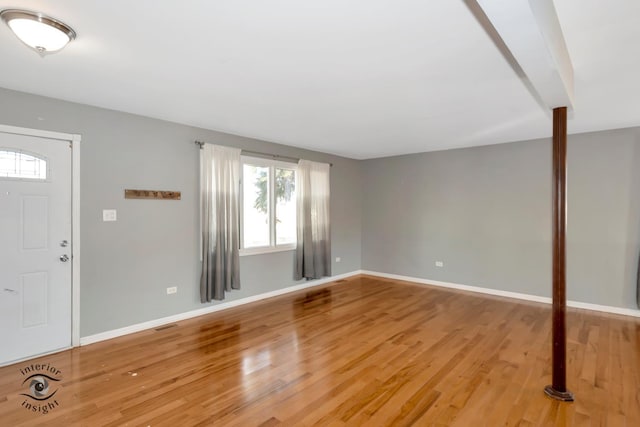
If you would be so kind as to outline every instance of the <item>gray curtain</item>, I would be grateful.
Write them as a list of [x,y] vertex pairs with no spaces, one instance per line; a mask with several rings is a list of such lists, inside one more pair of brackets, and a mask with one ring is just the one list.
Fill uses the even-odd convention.
[[330,209],[330,164],[318,163],[300,159],[296,175],[297,218],[297,237],[295,279],[299,280],[303,278],[315,279],[331,275],[331,254],[330,221],[329,215]]
[[225,292],[234,289],[240,289],[239,266],[239,207],[240,161],[241,150],[209,144],[204,144],[201,154],[201,210],[202,246],[201,303],[224,299]]

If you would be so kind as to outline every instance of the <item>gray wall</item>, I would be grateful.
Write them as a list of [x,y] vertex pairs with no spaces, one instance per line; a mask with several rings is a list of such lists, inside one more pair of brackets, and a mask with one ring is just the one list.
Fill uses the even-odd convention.
[[[543,296],[551,295],[551,140],[530,141],[369,160],[363,162],[363,269]],[[640,241],[640,128],[627,129],[570,136],[568,146],[568,298],[577,301],[635,309],[635,279]],[[435,267],[435,261],[444,261],[444,268]]]
[[[198,204],[198,151],[192,142],[196,139],[236,147],[332,163],[332,252],[343,260],[333,264],[333,275],[362,269],[545,296],[550,296],[551,259],[550,202],[551,195],[550,140],[540,140],[359,161],[88,106],[7,90],[0,88],[0,124],[81,134],[81,240],[82,250],[81,293],[81,336],[85,336],[204,307],[199,301]],[[571,300],[629,308],[635,308],[635,281],[640,235],[640,128],[569,136],[568,296]],[[293,251],[241,257],[242,290],[227,294],[227,301],[293,286]],[[182,201],[124,200],[124,188],[164,189],[182,191]],[[101,222],[102,209],[118,209],[118,222]],[[179,286],[177,295],[166,296],[167,286]],[[444,268],[434,267],[435,260],[444,261]]]
[[[81,134],[81,337],[200,308],[199,293],[198,195],[199,159],[194,139],[246,149],[334,163],[331,173],[332,209],[332,257],[340,256],[342,261],[333,265],[333,275],[359,270],[361,263],[361,173],[358,161],[133,115],[8,90],[0,88],[0,124]],[[241,257],[242,290],[227,293],[227,301],[293,286],[293,251]],[[159,189],[182,191],[182,201],[125,200],[122,193],[125,188]],[[102,222],[102,209],[118,209],[118,222]],[[168,296],[165,289],[170,286],[178,286],[178,294]]]

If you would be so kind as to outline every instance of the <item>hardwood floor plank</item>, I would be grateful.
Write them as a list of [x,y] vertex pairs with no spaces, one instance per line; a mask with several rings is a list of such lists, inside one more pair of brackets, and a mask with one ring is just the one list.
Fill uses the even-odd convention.
[[[541,389],[551,381],[551,308],[546,305],[456,291],[363,275],[329,285],[286,295],[119,338],[0,368],[0,426],[211,426],[347,426],[356,425],[513,426],[569,425],[640,426],[640,319],[569,309],[567,320],[567,381],[577,400],[569,404],[548,399]],[[62,380],[53,384],[57,406],[45,414],[25,408],[27,386],[20,368],[46,362],[62,371]]]

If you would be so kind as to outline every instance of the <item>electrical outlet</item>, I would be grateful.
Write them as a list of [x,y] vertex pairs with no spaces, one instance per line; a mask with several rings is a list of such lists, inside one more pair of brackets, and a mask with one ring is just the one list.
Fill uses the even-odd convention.
[[444,265],[442,261],[436,261],[435,264],[436,267],[443,267],[443,265]]
[[341,257],[336,257],[335,260],[336,263],[340,263],[341,261]]
[[173,287],[168,287],[166,290],[166,292],[169,296],[169,294],[173,294],[177,293],[177,287],[175,286]]

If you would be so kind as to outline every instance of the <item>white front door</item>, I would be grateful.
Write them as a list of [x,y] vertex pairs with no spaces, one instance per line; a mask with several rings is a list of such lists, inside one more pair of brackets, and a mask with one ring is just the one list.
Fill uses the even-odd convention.
[[71,150],[69,141],[0,132],[0,365],[65,348],[71,346],[72,281],[71,242]]

